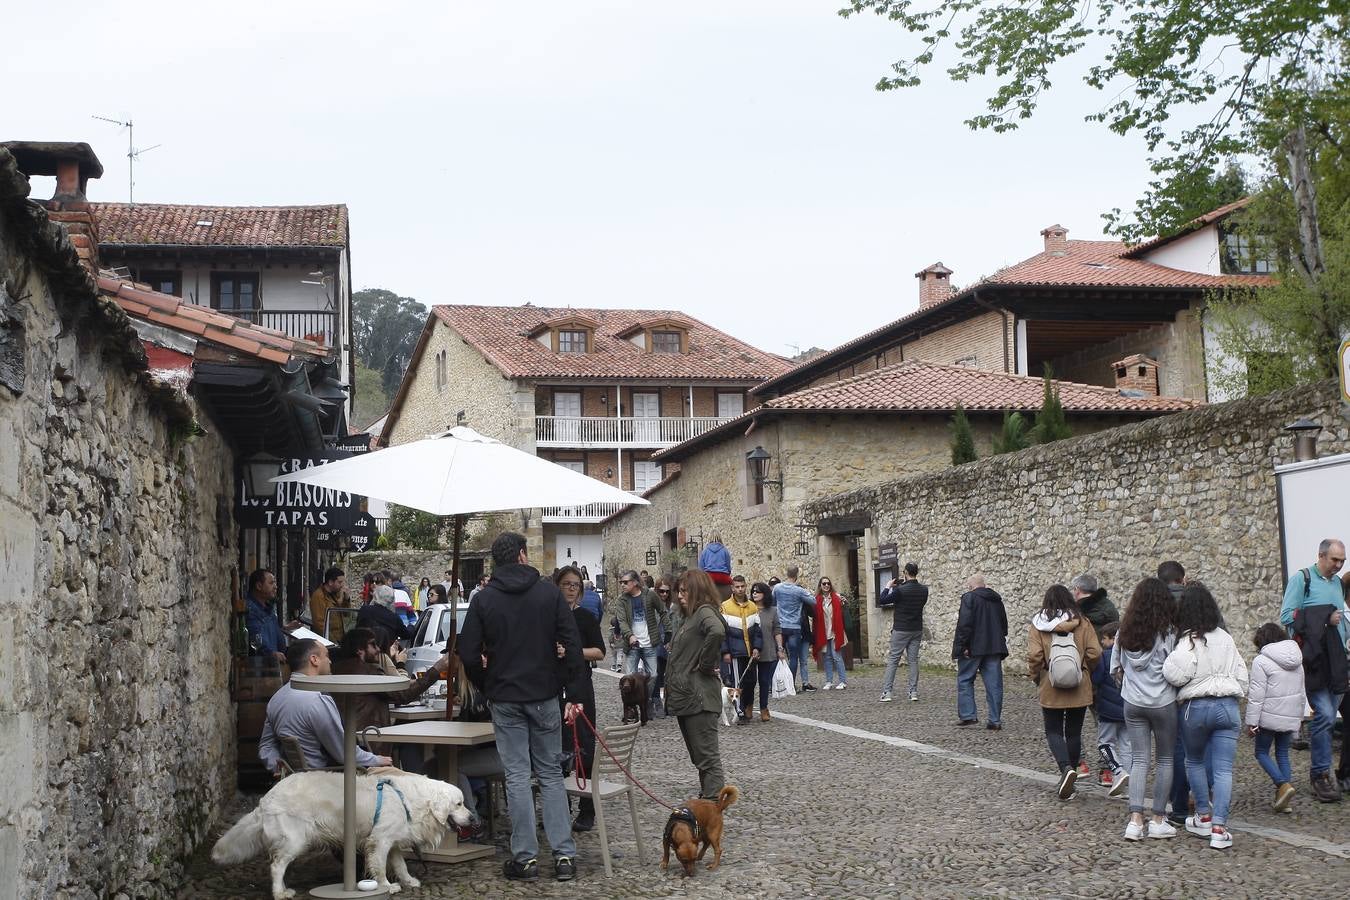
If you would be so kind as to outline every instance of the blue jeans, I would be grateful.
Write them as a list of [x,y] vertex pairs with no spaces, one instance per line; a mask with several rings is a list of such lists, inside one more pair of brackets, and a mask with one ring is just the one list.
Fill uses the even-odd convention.
[[810,684],[809,671],[809,654],[810,642],[804,639],[800,629],[784,629],[784,634],[787,660],[794,679],[798,674],[799,666],[803,685]]
[[1239,715],[1237,697],[1196,697],[1183,704],[1182,734],[1186,752],[1186,767],[1191,789],[1195,796],[1197,817],[1210,812],[1214,825],[1225,826],[1232,794],[1232,772],[1241,720]]
[[640,658],[642,662],[646,673],[650,678],[655,678],[658,672],[658,647],[641,648],[630,645],[627,649],[623,670],[624,674],[633,674],[636,670]]
[[923,631],[900,631],[892,630],[882,688],[882,694],[891,694],[897,670],[902,654],[907,659],[908,687],[910,695],[916,694],[919,674],[919,658]]
[[[1289,753],[1295,732],[1276,732],[1260,728],[1255,738],[1255,758],[1277,787],[1292,781],[1292,776]],[[1274,759],[1271,755],[1272,744],[1274,748]]]
[[973,721],[979,718],[974,693],[974,679],[978,672],[984,684],[990,724],[1001,725],[1001,711],[1003,696],[1002,658],[994,655],[963,657],[958,662],[957,693],[958,716],[963,721]]
[[537,857],[538,848],[534,802],[530,782],[531,771],[538,777],[541,809],[545,833],[555,857],[577,855],[571,828],[571,816],[562,774],[561,712],[556,697],[528,703],[493,702],[491,710],[498,752],[503,764],[512,829],[511,852],[513,860],[524,862]]
[[827,685],[833,680],[840,684],[847,684],[844,661],[841,651],[834,646],[833,641],[828,640],[821,651],[821,664],[824,675],[824,681]]
[[1314,712],[1314,716],[1309,728],[1309,741],[1311,758],[1310,773],[1315,776],[1328,772],[1332,764],[1332,731],[1342,696],[1333,694],[1327,688],[1307,692],[1307,699]]

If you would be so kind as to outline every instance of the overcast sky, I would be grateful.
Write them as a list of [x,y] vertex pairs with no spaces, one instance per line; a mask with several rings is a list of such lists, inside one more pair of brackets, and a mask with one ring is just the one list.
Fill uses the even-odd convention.
[[1103,210],[1131,207],[1148,179],[1142,145],[1081,120],[1103,102],[1066,70],[1036,120],[1013,134],[973,133],[960,123],[984,101],[980,85],[946,83],[935,71],[921,88],[882,94],[872,85],[909,46],[908,35],[876,17],[840,19],[841,0],[444,3],[241,2],[24,5],[6,11],[6,28],[29,39],[8,42],[3,139],[88,141],[106,166],[105,177],[90,185],[91,200],[126,200],[126,134],[92,115],[134,120],[137,146],[160,144],[136,165],[136,199],[145,202],[283,205],[340,202],[350,206],[355,286],[383,287],[430,303],[671,308],[686,312],[775,353],[836,345],[915,309],[918,269],[942,260],[959,286],[1039,251],[1043,226],[1062,222],[1074,238],[1100,238]]

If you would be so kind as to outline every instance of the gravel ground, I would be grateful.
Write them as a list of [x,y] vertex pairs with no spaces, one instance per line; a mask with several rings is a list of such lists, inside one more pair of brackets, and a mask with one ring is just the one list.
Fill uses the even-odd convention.
[[[1054,775],[1031,683],[1024,678],[1007,677],[1002,732],[956,727],[953,673],[924,671],[918,702],[877,703],[882,669],[865,665],[849,675],[849,690],[802,695],[772,704],[774,709],[808,720],[853,728],[872,735],[841,734],[813,724],[778,720],[720,730],[727,779],[741,788],[743,800],[728,810],[722,868],[689,878],[656,867],[667,812],[644,797],[639,809],[647,864],[639,866],[623,800],[609,804],[614,831],[615,876],[604,878],[596,832],[579,836],[579,880],[561,885],[546,878],[529,885],[507,882],[500,875],[508,837],[497,835],[498,857],[456,866],[431,865],[418,890],[403,892],[409,898],[562,896],[831,897],[1267,897],[1278,891],[1292,897],[1343,897],[1350,875],[1350,803],[1318,805],[1307,796],[1308,753],[1294,753],[1296,797],[1292,816],[1269,810],[1272,789],[1253,758],[1249,738],[1239,744],[1233,807],[1234,847],[1223,853],[1184,833],[1171,840],[1128,843],[1121,838],[1127,815],[1125,803],[1107,799],[1103,787],[1083,786],[1073,802],[1059,802],[1043,779]],[[643,731],[634,755],[635,772],[658,796],[673,801],[696,793],[697,781],[673,719],[652,721]],[[195,856],[180,896],[199,900],[269,896],[265,860],[220,870],[209,861],[209,845]],[[299,889],[340,880],[340,866],[327,854],[313,854],[292,865],[287,884]],[[601,724],[618,719],[617,681],[596,674]],[[258,797],[241,795],[225,817],[230,822],[255,804]],[[921,742],[926,748],[896,747],[877,737]],[[1091,717],[1085,725],[1084,745],[1096,747]],[[1305,839],[1321,839],[1322,851],[1298,845]],[[927,751],[935,746],[960,758]],[[989,768],[985,759],[1012,771]],[[1238,822],[1262,829],[1257,835]]]

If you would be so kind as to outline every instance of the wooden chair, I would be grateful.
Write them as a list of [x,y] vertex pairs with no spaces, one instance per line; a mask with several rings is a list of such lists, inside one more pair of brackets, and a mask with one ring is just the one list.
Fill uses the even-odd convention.
[[283,762],[291,773],[306,771],[343,771],[343,767],[339,766],[316,768],[309,765],[305,759],[302,747],[295,737],[277,735],[277,740],[282,752]]
[[[593,803],[606,877],[613,874],[608,834],[602,801],[627,794],[634,839],[636,844],[639,864],[646,865],[639,823],[635,787],[597,740],[593,769],[588,776],[585,789],[580,788],[575,773],[565,779],[567,795],[580,797],[589,796]],[[627,725],[607,726],[603,731],[603,740],[622,766],[631,770],[631,758],[641,724],[634,723]]]

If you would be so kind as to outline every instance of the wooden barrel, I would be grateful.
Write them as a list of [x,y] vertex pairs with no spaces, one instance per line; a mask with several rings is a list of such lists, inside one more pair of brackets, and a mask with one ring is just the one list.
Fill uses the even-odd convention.
[[236,658],[234,670],[234,697],[237,707],[238,776],[241,784],[253,782],[270,777],[258,756],[259,739],[265,722],[267,703],[284,682],[281,662],[273,657],[252,656]]

